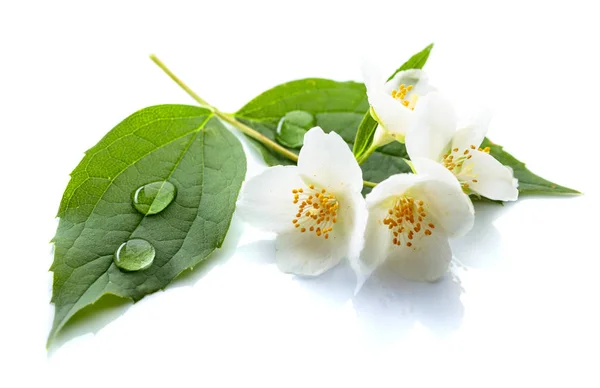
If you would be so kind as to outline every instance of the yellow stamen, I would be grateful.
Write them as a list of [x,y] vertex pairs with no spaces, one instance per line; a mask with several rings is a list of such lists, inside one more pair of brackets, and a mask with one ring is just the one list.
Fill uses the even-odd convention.
[[401,246],[403,242],[408,246],[413,246],[409,240],[414,240],[420,233],[424,233],[425,236],[429,236],[433,233],[429,230],[435,227],[433,223],[429,221],[426,222],[430,229],[423,230],[421,222],[427,219],[426,206],[423,200],[417,200],[408,196],[402,196],[395,200],[392,206],[388,211],[386,217],[381,222],[390,231],[393,245]]
[[328,193],[326,189],[315,188],[315,184],[310,184],[305,188],[296,188],[292,190],[294,204],[300,203],[295,218],[291,221],[294,225],[301,233],[312,232],[318,237],[322,236],[326,239],[329,239],[329,232],[333,232],[333,224],[337,223],[337,211],[339,208],[339,204],[334,194]]
[[408,100],[408,93],[412,91],[414,85],[410,85],[400,84],[398,89],[392,90],[391,95],[393,98],[401,102],[403,106],[404,106],[414,111],[418,99],[418,95],[413,93]]

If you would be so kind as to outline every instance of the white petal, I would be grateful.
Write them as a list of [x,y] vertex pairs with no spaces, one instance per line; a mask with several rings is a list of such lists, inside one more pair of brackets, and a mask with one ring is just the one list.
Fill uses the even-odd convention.
[[456,130],[457,119],[455,111],[450,102],[437,93],[431,93],[420,100],[415,109],[415,117],[412,125],[406,136],[406,145],[407,151],[412,160],[419,157],[428,158],[437,161],[441,161],[446,151],[449,147]]
[[348,145],[337,133],[333,132],[325,134],[321,128],[315,127],[310,130],[305,134],[304,141],[304,145],[299,153],[298,166],[300,174],[306,182],[316,184],[334,193],[348,189],[359,192],[362,190],[363,183],[362,178],[362,172]]
[[412,122],[413,111],[404,106],[400,101],[395,99],[382,88],[366,90],[369,101],[375,114],[375,118],[381,126],[398,140],[403,141],[407,131]]
[[434,178],[448,184],[456,187],[457,189],[461,189],[460,183],[456,178],[452,172],[451,172],[441,164],[433,160],[425,158],[413,158],[411,162],[417,173],[417,174],[431,178]]
[[312,233],[300,233],[297,229],[277,236],[276,243],[276,258],[279,269],[284,272],[307,276],[317,276],[337,265],[343,257],[347,255],[348,251],[347,239],[342,236],[337,236],[334,232],[327,240]]
[[262,173],[252,178],[245,183],[237,203],[237,213],[247,222],[258,228],[279,233],[295,229],[292,222],[299,206],[293,204],[293,197],[292,190],[297,188],[306,186],[300,177],[298,168],[294,166],[276,166],[267,169]]
[[376,206],[387,206],[386,202],[392,203],[395,197],[401,196],[413,186],[426,180],[427,179],[425,175],[417,174],[410,174],[407,173],[403,174],[399,174],[393,175],[377,185],[367,196],[366,199],[368,209],[371,209]]
[[434,281],[443,276],[446,272],[452,257],[451,249],[448,242],[447,236],[441,230],[436,230],[432,235],[428,236],[419,233],[412,242],[411,248],[405,245],[392,247],[389,256],[384,265],[382,265],[381,270],[390,271],[409,280],[424,281]]
[[368,58],[363,58],[361,66],[361,70],[363,78],[364,83],[368,91],[378,89],[383,89],[387,78],[384,73],[373,61]]
[[469,197],[463,192],[459,182],[451,172],[441,165],[430,160],[418,158],[412,161],[418,174],[427,178],[421,183],[415,186],[411,191],[417,197],[425,202],[426,212],[431,214],[436,221],[444,230],[447,235],[453,237],[461,236],[465,234],[473,227],[474,221],[474,210],[473,205]]
[[518,197],[518,181],[514,177],[512,169],[503,165],[492,156],[486,153],[479,151],[472,152],[472,157],[469,164],[465,163],[462,170],[468,170],[472,167],[471,174],[478,182],[467,182],[470,189],[479,194],[492,200],[509,201],[515,201]]
[[378,125],[375,132],[373,139],[373,143],[376,147],[380,147],[395,141],[395,138],[389,133],[384,129],[382,125]]
[[374,206],[369,209],[369,213],[364,238],[364,247],[359,257],[354,256],[349,258],[352,267],[356,273],[358,282],[357,288],[358,290],[375,269],[381,265],[385,260],[389,250],[392,245],[388,229],[381,224],[381,220],[386,216],[387,212],[386,208],[379,206]]
[[468,149],[472,145],[479,147],[485,138],[492,116],[490,110],[486,110],[481,112],[479,116],[474,119],[472,119],[460,127],[460,129],[456,132],[452,141],[452,148],[459,148],[459,150],[463,150]]
[[340,209],[338,212],[338,222],[333,228],[343,228],[343,232],[347,238],[348,250],[348,258],[351,262],[357,259],[364,245],[364,236],[368,215],[367,205],[365,200],[360,192],[349,192],[339,197]]

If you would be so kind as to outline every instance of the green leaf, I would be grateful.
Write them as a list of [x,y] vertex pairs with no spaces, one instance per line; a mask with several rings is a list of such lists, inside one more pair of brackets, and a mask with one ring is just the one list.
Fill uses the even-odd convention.
[[372,116],[368,111],[364,116],[357,130],[357,131],[353,148],[353,152],[356,158],[358,158],[364,154],[370,146],[372,144],[374,136],[378,123]]
[[[277,141],[277,133],[278,123],[288,112],[301,111],[308,113],[314,117],[316,125],[320,126],[325,132],[336,131],[352,148],[358,127],[369,108],[365,87],[362,83],[350,82],[340,82],[323,79],[303,79],[279,85],[263,93],[241,108],[235,115],[236,119],[251,127],[271,139]],[[406,154],[403,144],[389,144],[377,150],[362,166],[364,179],[375,182],[379,182],[393,174],[411,171],[404,161]],[[285,164],[293,164],[289,160],[274,153],[258,142],[251,142],[259,149],[266,163],[270,165]]]
[[426,63],[429,57],[431,51],[434,45],[432,42],[431,44],[426,47],[421,51],[414,55],[400,67],[389,77],[387,81],[389,81],[394,78],[395,75],[401,71],[412,69],[422,69]]
[[[370,112],[367,112],[364,116],[362,121],[357,130],[353,151],[354,155],[358,158],[362,156],[368,149],[371,146],[378,123],[372,116]],[[411,69],[422,69],[427,61],[434,44],[432,43],[418,53],[414,55],[392,74],[388,79],[389,82],[398,72]]]
[[[164,288],[179,274],[204,260],[222,244],[230,224],[236,201],[246,170],[246,161],[240,142],[205,108],[180,105],[162,105],[147,108],[135,113],[119,124],[85,154],[84,158],[72,173],[58,212],[60,220],[54,243],[55,248],[53,265],[54,279],[52,301],[55,305],[55,318],[48,340],[49,344],[56,334],[75,313],[98,300],[104,295],[111,294],[137,301],[148,294]],[[177,192],[174,201],[158,214],[145,216],[132,207],[132,193],[143,184],[165,180],[175,185]],[[113,262],[113,255],[120,245],[132,238],[142,238],[152,244],[156,252],[155,260],[148,269],[136,272],[121,272]]]
[[519,183],[519,194],[581,194],[577,191],[551,182],[536,175],[526,168],[525,164],[504,150],[502,146],[495,144],[486,138],[480,147],[490,147],[490,154],[504,165],[512,168],[514,172],[514,176],[518,179]]

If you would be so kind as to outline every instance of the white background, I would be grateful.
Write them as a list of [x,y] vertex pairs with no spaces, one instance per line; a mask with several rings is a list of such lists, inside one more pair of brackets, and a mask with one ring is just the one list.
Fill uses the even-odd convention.
[[[460,387],[523,386],[598,386],[599,337],[598,166],[600,63],[597,55],[600,32],[594,2],[373,1],[198,1],[194,2],[110,1],[0,1],[0,113],[2,190],[0,292],[0,387],[43,386],[71,387],[364,386],[427,386],[441,384]],[[360,58],[370,56],[391,70],[433,40],[437,44],[427,67],[434,85],[462,103],[485,103],[496,110],[489,135],[540,175],[584,192],[584,196],[567,198],[527,197],[509,206],[478,206],[475,229],[465,238],[453,242],[455,261],[451,273],[437,284],[414,284],[384,277],[370,279],[360,294],[353,296],[354,276],[345,264],[319,278],[308,280],[280,273],[274,265],[273,237],[247,228],[235,218],[224,249],[205,267],[177,281],[165,291],[147,297],[136,305],[107,301],[97,311],[67,327],[48,353],[44,347],[51,320],[51,240],[57,224],[54,217],[69,174],[87,150],[118,122],[140,108],[160,103],[194,103],[147,58],[154,52],[199,94],[224,111],[234,111],[265,89],[292,79],[314,76],[344,80],[360,80]],[[256,174],[264,167],[251,157],[248,174]]]

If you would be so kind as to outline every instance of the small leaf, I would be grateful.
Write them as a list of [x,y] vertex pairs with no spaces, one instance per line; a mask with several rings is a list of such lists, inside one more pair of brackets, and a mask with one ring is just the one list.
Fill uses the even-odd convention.
[[551,182],[536,175],[526,168],[525,164],[514,157],[504,150],[502,146],[495,144],[486,138],[480,147],[490,147],[490,154],[504,165],[512,168],[514,172],[514,176],[518,179],[519,185],[518,189],[520,194],[580,194],[580,192]]
[[[339,133],[352,149],[357,129],[369,107],[364,85],[356,82],[339,82],[323,79],[303,79],[279,85],[263,93],[247,104],[236,113],[237,119],[273,140],[278,140],[276,136],[279,122],[288,112],[301,111],[309,113],[315,117],[315,123],[327,132],[334,131]],[[404,145],[398,143],[388,145],[377,150],[361,167],[363,171],[363,179],[377,183],[393,174],[411,171],[402,158],[407,158]],[[252,141],[263,156],[266,163],[270,165],[285,164],[291,164],[292,162],[271,151],[258,142]],[[365,193],[371,190],[367,187]]]
[[364,116],[357,130],[353,150],[355,157],[358,158],[364,154],[370,146],[372,144],[375,132],[378,125],[377,121],[373,118],[369,111]]
[[431,51],[434,45],[432,42],[431,44],[426,47],[421,51],[414,55],[400,67],[389,77],[387,81],[389,81],[394,78],[395,75],[401,71],[412,69],[422,69],[426,63],[429,57]]
[[[52,300],[55,305],[55,317],[48,343],[76,312],[100,299],[104,295],[111,294],[137,301],[146,295],[162,289],[183,271],[200,263],[222,244],[230,224],[239,190],[246,171],[246,159],[240,143],[209,110],[199,107],[180,105],[162,105],[146,108],[135,113],[116,126],[88,152],[72,173],[58,212],[60,220],[54,241],[55,247],[54,261],[51,269],[54,273],[53,295]],[[153,215],[144,215],[132,206],[132,193],[143,185],[158,181],[170,182],[176,187],[177,195],[162,211]],[[146,240],[156,252],[149,267],[135,272],[124,272],[115,265],[113,257],[119,246],[133,239]]]
[[[358,128],[354,145],[353,152],[356,158],[361,157],[367,150],[371,146],[378,123],[369,112],[367,112]],[[414,55],[392,74],[388,79],[389,82],[398,72],[411,69],[422,69],[426,63],[434,44],[432,43],[418,53]]]

